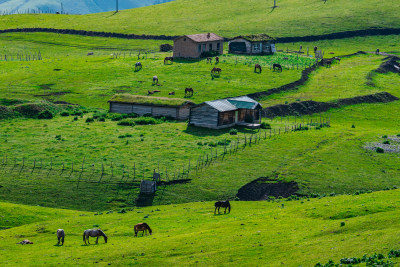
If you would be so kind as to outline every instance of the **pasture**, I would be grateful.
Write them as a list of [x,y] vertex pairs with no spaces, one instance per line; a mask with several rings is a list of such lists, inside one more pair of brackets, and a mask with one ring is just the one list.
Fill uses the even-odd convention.
[[383,1],[378,4],[372,0],[366,0],[362,2],[341,0],[331,1],[312,0],[307,2],[296,0],[281,0],[277,1],[278,8],[272,8],[274,2],[261,0],[204,0],[200,3],[196,0],[176,0],[169,3],[147,7],[121,11],[117,13],[110,12],[86,15],[57,15],[53,14],[35,15],[21,15],[1,16],[0,21],[0,29],[17,28],[33,28],[42,27],[62,29],[73,29],[125,33],[178,35],[206,32],[214,32],[225,37],[232,37],[243,34],[266,33],[277,37],[315,35],[344,31],[374,28],[400,28],[399,6],[394,0]]
[[[107,40],[103,38],[91,37],[62,36],[62,40],[66,40],[65,44],[61,45],[60,37],[54,34],[43,34],[33,35],[32,40],[21,34],[4,35],[0,40],[0,44],[3,48],[2,54],[13,55],[39,51],[39,47],[44,60],[36,61],[0,61],[4,83],[0,87],[0,97],[11,95],[15,98],[30,99],[45,99],[53,101],[64,101],[85,106],[107,109],[108,105],[107,101],[116,93],[128,93],[144,95],[156,89],[162,91],[155,96],[168,96],[169,92],[175,91],[175,97],[184,98],[184,89],[191,86],[194,90],[194,95],[189,99],[196,103],[225,97],[236,96],[262,91],[289,83],[300,78],[301,70],[314,61],[312,59],[290,55],[277,54],[270,57],[222,55],[218,66],[222,71],[221,75],[213,77],[210,72],[215,64],[206,64],[206,60],[196,61],[179,60],[173,63],[164,65],[163,60],[170,53],[147,53],[138,51],[139,46],[154,49],[161,42],[147,41],[128,41],[122,51],[122,40],[117,39],[108,43],[108,48],[104,48]],[[274,72],[269,67],[276,62],[280,62],[287,67],[282,73]],[[262,64],[264,71],[260,74],[254,73],[254,67],[256,63]],[[143,64],[143,69],[137,72],[134,71],[134,65],[138,60]],[[159,86],[154,86],[151,79],[156,74],[160,81]],[[88,51],[94,51],[94,56],[87,56]],[[287,61],[282,59],[288,57]]]
[[[28,222],[22,226],[0,231],[2,257],[0,259],[0,265],[20,265],[24,264],[51,265],[55,264],[88,266],[93,264],[108,265],[192,265],[231,266],[239,264],[249,266],[259,265],[278,266],[313,266],[319,262],[326,263],[330,260],[340,263],[340,259],[381,253],[387,257],[389,250],[399,250],[398,218],[399,214],[399,190],[393,190],[353,196],[330,197],[319,199],[303,199],[299,201],[278,200],[271,202],[232,202],[232,210],[230,214],[214,215],[213,202],[191,203],[180,205],[156,206],[129,210],[125,213],[104,213],[96,215],[88,212],[57,210],[39,207],[30,207],[0,203],[0,209],[8,211],[18,208],[32,210],[23,214],[34,216],[45,213],[57,213],[46,220]],[[83,245],[82,236],[83,230],[96,227],[102,229],[109,237],[106,245],[101,237],[98,245]],[[147,222],[153,230],[153,235],[134,237],[133,225],[140,222]],[[57,240],[55,233],[60,227],[67,231],[64,246],[56,246]],[[19,245],[15,243],[28,238],[34,245]],[[391,262],[398,262],[397,258],[390,258]],[[5,219],[11,219],[6,215]]]

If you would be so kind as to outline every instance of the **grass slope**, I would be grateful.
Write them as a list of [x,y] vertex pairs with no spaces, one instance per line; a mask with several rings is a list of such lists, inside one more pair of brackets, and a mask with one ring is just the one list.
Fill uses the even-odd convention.
[[178,35],[205,32],[214,32],[229,38],[241,34],[260,33],[264,32],[274,36],[299,36],[321,34],[341,31],[374,28],[400,27],[399,13],[400,7],[396,1],[384,1],[378,5],[372,0],[366,0],[362,2],[341,0],[331,1],[324,1],[314,0],[305,2],[297,0],[281,0],[277,2],[278,8],[272,9],[272,1],[256,0],[177,0],[165,4],[129,10],[120,11],[116,15],[112,12],[79,16],[75,15],[23,15],[1,16],[0,21],[0,29],[14,28],[35,27],[62,28],[126,33]]
[[[344,257],[360,257],[365,254],[382,253],[387,255],[390,249],[398,249],[399,207],[400,192],[396,190],[355,196],[346,196],[290,202],[285,201],[271,202],[232,202],[232,210],[229,215],[213,215],[213,203],[193,203],[136,209],[125,214],[105,214],[95,216],[89,212],[49,221],[33,223],[25,226],[0,231],[0,249],[2,253],[0,265],[20,265],[24,264],[49,265],[55,264],[89,266],[97,263],[103,265],[191,265],[232,266],[238,264],[248,266],[262,265],[275,266],[312,266],[319,262],[326,262],[331,259],[337,262]],[[110,237],[106,245],[101,238],[98,245],[82,245],[82,230],[99,226]],[[153,229],[153,235],[134,238],[133,225],[143,221],[147,222]],[[54,232],[60,227],[66,230],[66,241],[63,247],[55,246],[57,240]],[[23,246],[14,244],[24,239],[30,239],[35,244]]]

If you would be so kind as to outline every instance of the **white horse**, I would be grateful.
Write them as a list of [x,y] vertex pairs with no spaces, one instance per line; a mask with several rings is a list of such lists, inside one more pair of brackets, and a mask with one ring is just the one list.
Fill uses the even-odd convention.
[[58,229],[57,232],[58,243],[56,244],[58,245],[60,244],[60,240],[63,246],[64,243],[65,233],[63,229]]
[[[89,239],[89,237],[97,237],[96,242],[96,244],[98,244],[98,240],[100,236],[103,236],[106,244],[107,242],[107,237],[103,231],[99,229],[87,229],[89,230],[85,230],[83,234],[83,240],[85,243],[86,244],[90,244]],[[87,243],[86,242],[87,239]]]

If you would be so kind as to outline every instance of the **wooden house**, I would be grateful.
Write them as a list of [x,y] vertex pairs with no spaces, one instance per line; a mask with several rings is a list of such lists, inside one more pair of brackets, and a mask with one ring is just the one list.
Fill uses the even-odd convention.
[[229,41],[229,53],[240,54],[273,54],[276,52],[275,43],[275,38],[269,36],[265,34],[256,34],[258,35],[253,35],[239,36],[234,38]]
[[165,97],[157,97],[143,96],[127,94],[115,94],[109,101],[109,111],[113,113],[135,113],[142,116],[146,114],[151,114],[151,116],[158,117],[162,116],[166,117],[170,117],[179,120],[184,120],[188,119],[190,111],[190,107],[195,105],[193,103],[184,99],[171,98]]
[[230,127],[237,125],[242,126],[252,127],[256,128],[260,126],[262,106],[258,102],[246,96],[241,96],[243,97],[230,98],[211,101],[207,101],[201,104],[194,106],[190,109],[189,124],[190,125],[215,129],[218,129]]
[[206,52],[215,51],[219,54],[223,54],[223,47],[224,39],[221,37],[213,33],[205,33],[207,34],[202,34],[186,35],[179,37],[174,40],[173,53],[173,57],[182,58],[201,58],[202,53]]

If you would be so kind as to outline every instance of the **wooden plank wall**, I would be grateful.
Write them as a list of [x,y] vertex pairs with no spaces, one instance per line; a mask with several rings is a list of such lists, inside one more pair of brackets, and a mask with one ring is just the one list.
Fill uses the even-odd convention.
[[212,128],[218,127],[218,111],[208,105],[201,105],[203,106],[196,107],[191,109],[190,118],[190,124],[197,126]]

